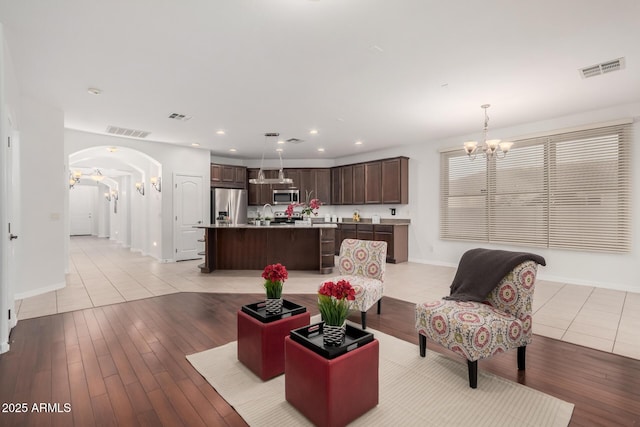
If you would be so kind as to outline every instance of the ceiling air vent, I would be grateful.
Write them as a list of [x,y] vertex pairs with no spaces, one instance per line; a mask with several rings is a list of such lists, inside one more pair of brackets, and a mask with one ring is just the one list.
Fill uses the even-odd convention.
[[193,117],[182,114],[176,113],[171,113],[168,117],[168,118],[182,121],[187,121],[191,119]]
[[145,131],[137,130],[122,128],[114,126],[108,126],[106,130],[107,133],[116,135],[121,136],[136,138],[145,138],[151,133]]
[[302,139],[294,138],[289,138],[291,139],[287,139],[286,142],[294,144],[298,144],[304,141]]
[[599,64],[579,69],[582,78],[587,78],[619,70],[624,68],[625,64],[624,57],[609,61]]

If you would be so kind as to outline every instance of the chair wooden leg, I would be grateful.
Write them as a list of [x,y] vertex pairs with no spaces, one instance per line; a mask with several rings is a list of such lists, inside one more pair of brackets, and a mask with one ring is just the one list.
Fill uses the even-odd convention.
[[377,303],[377,313],[378,315],[381,314],[381,298],[380,298]]
[[526,352],[526,346],[520,346],[522,347],[518,347],[517,360],[518,366],[518,370],[525,370]]
[[469,384],[471,388],[476,389],[477,387],[478,362],[477,360],[475,361],[469,361],[468,359],[468,368]]
[[361,313],[361,319],[362,329],[365,330],[366,328],[366,313],[367,312],[363,311]]
[[426,353],[426,336],[419,333],[419,345],[420,355],[421,357],[425,357]]

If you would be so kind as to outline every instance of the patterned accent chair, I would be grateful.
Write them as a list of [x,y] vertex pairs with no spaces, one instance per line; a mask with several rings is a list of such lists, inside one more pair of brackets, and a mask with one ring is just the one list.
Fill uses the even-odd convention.
[[349,281],[354,288],[357,296],[351,305],[351,309],[358,309],[361,313],[362,328],[366,330],[366,313],[377,301],[377,314],[381,313],[381,299],[383,295],[383,286],[386,263],[387,243],[382,241],[373,241],[350,239],[344,239],[341,244],[338,262],[338,271],[339,275],[326,281],[336,282],[343,279]]
[[525,261],[517,266],[503,278],[483,302],[442,300],[417,304],[415,311],[415,324],[419,338],[420,355],[424,357],[426,353],[426,342],[427,338],[467,358],[470,388],[477,388],[477,361],[514,348],[518,348],[518,370],[525,370],[525,351],[532,338],[532,304],[537,266],[535,261]]

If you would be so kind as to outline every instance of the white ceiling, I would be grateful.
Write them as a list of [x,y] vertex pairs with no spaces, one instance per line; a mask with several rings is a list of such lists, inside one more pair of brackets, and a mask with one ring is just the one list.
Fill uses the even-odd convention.
[[[152,132],[146,139],[184,145],[198,143],[216,155],[259,158],[265,145],[264,132],[279,132],[284,140],[294,137],[306,140],[299,145],[285,144],[286,158],[336,158],[398,145],[420,143],[477,132],[479,138],[484,116],[479,105],[490,102],[491,129],[640,101],[640,0],[441,1],[425,0],[93,0],[0,0],[0,17],[22,91],[64,110],[65,127],[104,134],[108,125]],[[582,80],[577,69],[624,56],[627,65],[622,71]],[[172,112],[193,116],[186,122],[167,119]],[[99,97],[86,92],[90,86],[104,91]],[[270,151],[276,142],[269,140]]]

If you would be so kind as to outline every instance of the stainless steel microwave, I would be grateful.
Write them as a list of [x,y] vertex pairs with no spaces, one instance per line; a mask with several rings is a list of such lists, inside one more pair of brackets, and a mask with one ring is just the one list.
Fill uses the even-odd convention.
[[275,205],[288,205],[292,203],[299,203],[299,189],[273,189],[272,204]]

